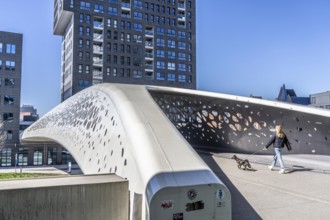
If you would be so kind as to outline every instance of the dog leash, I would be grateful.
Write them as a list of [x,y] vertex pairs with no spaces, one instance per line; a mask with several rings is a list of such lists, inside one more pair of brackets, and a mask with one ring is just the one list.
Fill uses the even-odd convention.
[[258,152],[262,151],[264,148],[260,149],[256,151],[244,158],[245,159],[249,158],[250,157]]

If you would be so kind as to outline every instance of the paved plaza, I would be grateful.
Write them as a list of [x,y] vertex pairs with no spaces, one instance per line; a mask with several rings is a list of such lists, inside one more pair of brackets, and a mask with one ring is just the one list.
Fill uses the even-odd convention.
[[199,152],[204,161],[211,167],[216,174],[227,186],[231,192],[232,198],[232,205],[233,219],[249,219],[253,220],[262,219],[288,219],[292,220],[313,219],[330,219],[330,156],[302,155],[284,155],[283,158],[288,170],[287,174],[278,174],[279,167],[274,171],[270,171],[267,166],[272,161],[272,156],[258,155],[254,155],[250,156],[241,154],[236,154],[241,158],[248,158],[252,166],[257,171],[246,171],[238,169],[235,161],[230,157],[234,154],[226,153],[214,153],[214,154]]
[[[266,167],[272,161],[272,156],[266,155],[252,155],[236,154],[241,158],[248,158],[255,171],[246,171],[238,169],[235,161],[231,158],[233,153],[213,153],[198,151],[199,154],[203,159],[212,169],[216,174],[227,186],[231,192],[232,198],[232,206],[233,220],[249,219],[253,220],[264,219],[276,219],[305,220],[330,219],[330,156],[304,155],[284,155],[283,158],[288,171],[286,174],[278,174],[279,166],[275,171],[271,171]],[[68,170],[65,164],[60,166],[23,167],[22,172],[30,172],[60,174],[68,174]],[[72,165],[71,174],[82,174],[77,165]],[[15,172],[15,168],[1,168],[0,172]],[[20,172],[20,167],[16,167],[16,172]]]

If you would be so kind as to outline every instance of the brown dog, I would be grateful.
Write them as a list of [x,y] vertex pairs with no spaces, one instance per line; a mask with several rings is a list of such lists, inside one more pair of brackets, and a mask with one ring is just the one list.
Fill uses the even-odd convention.
[[239,169],[241,169],[243,165],[244,168],[242,169],[246,170],[247,168],[252,169],[252,168],[248,159],[241,159],[239,158],[235,155],[233,155],[232,160],[233,158],[236,162]]

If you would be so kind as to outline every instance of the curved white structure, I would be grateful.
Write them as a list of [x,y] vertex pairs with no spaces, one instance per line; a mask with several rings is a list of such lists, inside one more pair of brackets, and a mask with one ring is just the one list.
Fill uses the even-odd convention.
[[155,220],[182,219],[231,219],[231,196],[227,188],[214,174],[196,153],[189,144],[161,110],[152,97],[145,86],[110,84],[100,84],[86,89],[70,98],[52,110],[25,131],[23,135],[23,141],[47,141],[51,140],[59,143],[67,148],[78,163],[84,174],[114,173],[129,180],[131,196],[131,202],[130,219],[151,219]]

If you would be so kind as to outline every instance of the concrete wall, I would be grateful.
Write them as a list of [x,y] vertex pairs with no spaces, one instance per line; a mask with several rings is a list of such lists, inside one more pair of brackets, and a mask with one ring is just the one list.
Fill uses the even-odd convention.
[[25,180],[0,181],[0,219],[3,220],[57,220],[64,220],[68,219],[73,220],[117,220],[128,220],[128,203],[129,199],[128,186],[128,181],[114,175],[94,175],[92,176],[82,176]]

